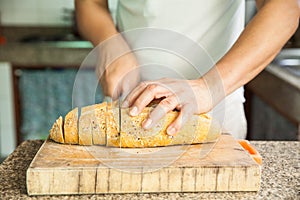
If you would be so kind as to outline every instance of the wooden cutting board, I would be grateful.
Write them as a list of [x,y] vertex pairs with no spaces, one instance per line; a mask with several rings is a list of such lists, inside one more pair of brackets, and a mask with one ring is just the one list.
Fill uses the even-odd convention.
[[[259,190],[261,174],[261,168],[239,144],[234,140],[232,136],[223,134],[215,144],[203,144],[140,149],[127,149],[113,148],[101,146],[83,146],[58,144],[48,140],[44,143],[33,160],[27,171],[27,190],[29,195],[70,194],[120,193],[161,192],[186,192],[209,191],[255,191]],[[210,151],[212,145],[214,145],[213,149]]]

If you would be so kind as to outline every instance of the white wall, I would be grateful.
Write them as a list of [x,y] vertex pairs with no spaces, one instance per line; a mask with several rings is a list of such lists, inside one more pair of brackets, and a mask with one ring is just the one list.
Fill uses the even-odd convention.
[[63,26],[70,25],[70,22],[66,22],[62,19],[64,15],[62,10],[65,8],[70,9],[74,9],[74,4],[73,0],[0,0],[0,10],[1,22],[3,25],[7,25],[24,26],[28,25],[35,26]]
[[0,62],[0,157],[5,157],[9,155],[15,148],[16,144],[16,135],[15,124],[14,103],[13,93],[12,74],[12,68],[10,64],[4,62]]

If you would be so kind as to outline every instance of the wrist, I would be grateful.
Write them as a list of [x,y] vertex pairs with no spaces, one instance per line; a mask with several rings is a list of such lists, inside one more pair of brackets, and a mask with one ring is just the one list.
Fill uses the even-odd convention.
[[198,85],[201,90],[206,90],[207,95],[209,96],[211,101],[212,107],[216,106],[216,105],[226,97],[226,89],[222,78],[217,68],[214,67],[205,74],[205,75],[198,79],[197,80]]

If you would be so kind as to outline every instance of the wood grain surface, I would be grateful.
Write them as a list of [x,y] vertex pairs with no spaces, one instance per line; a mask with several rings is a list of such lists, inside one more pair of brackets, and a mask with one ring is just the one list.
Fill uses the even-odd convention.
[[185,145],[155,148],[131,149],[117,148],[101,146],[85,146],[58,144],[48,140],[44,143],[30,165],[27,171],[27,190],[29,195],[70,194],[122,193],[170,192],[224,191],[255,191],[259,190],[260,184],[261,171],[260,167],[239,144],[235,141],[231,135],[221,135],[220,139],[215,143],[192,145]]

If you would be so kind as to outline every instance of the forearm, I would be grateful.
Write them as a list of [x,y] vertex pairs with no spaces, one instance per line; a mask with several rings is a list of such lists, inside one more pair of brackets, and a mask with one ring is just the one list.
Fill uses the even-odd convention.
[[270,1],[265,1],[263,5],[259,5],[260,8],[257,14],[247,26],[233,46],[223,58],[217,63],[216,68],[220,75],[222,80],[226,95],[227,95],[248,82],[252,79],[268,65],[274,58],[283,46],[296,30],[299,24],[300,10],[297,0],[268,0]]
[[94,46],[98,45],[102,41],[118,33],[116,29],[111,16],[108,9],[108,5],[107,0],[75,0],[76,15],[79,31],[82,36],[86,39],[92,42]]

